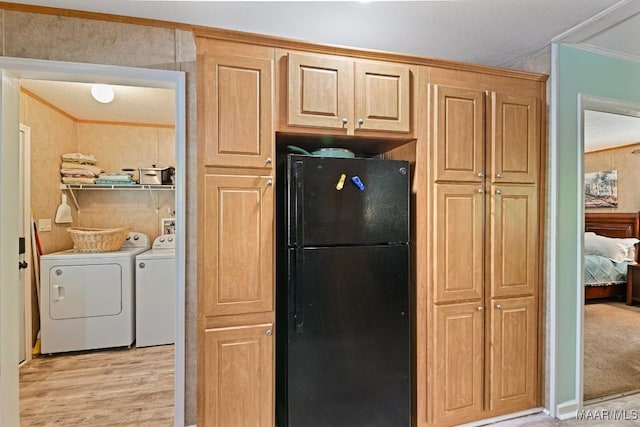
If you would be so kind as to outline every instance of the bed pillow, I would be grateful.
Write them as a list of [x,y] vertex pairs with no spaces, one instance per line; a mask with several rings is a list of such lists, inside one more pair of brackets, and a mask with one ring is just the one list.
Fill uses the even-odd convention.
[[613,238],[602,236],[592,232],[586,232],[584,238],[584,251],[585,255],[599,255],[610,259],[615,262],[630,261],[634,261],[635,250],[634,249],[634,244],[640,242],[640,240],[633,238]]

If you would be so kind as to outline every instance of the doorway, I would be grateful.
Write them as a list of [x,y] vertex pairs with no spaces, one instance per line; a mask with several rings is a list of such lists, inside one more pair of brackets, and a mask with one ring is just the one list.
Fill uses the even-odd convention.
[[[640,204],[640,193],[637,189],[636,170],[635,163],[640,162],[640,105],[623,101],[581,95],[579,103],[579,141],[583,152],[579,170],[587,177],[606,181],[607,185],[597,191],[590,188],[595,186],[582,181],[580,188],[585,195],[585,203],[581,204],[581,216],[589,215],[588,227],[601,227],[595,237],[586,235],[582,247],[581,265],[584,285],[579,293],[583,302],[580,311],[580,380],[581,403],[586,405],[640,392],[640,380],[633,357],[629,357],[630,352],[637,351],[640,336],[635,327],[640,320],[640,307],[625,305],[627,265],[638,259],[634,250],[629,249],[623,260],[608,250],[601,253],[599,247],[593,243],[595,238],[605,244],[625,244],[615,231],[607,230],[611,218],[637,215]],[[596,217],[602,218],[603,226],[597,224]],[[636,229],[633,238],[639,237]],[[589,300],[588,295],[595,296]]]
[[[176,240],[176,323],[174,409],[174,425],[184,426],[185,360],[184,308],[185,296],[185,191],[186,187],[185,170],[186,166],[185,105],[186,90],[184,73],[180,72],[25,59],[11,58],[0,58],[3,79],[1,113],[2,132],[0,142],[0,171],[0,182],[3,206],[18,206],[18,193],[11,188],[18,178],[18,136],[19,88],[21,79],[32,79],[92,83],[99,82],[109,84],[171,89],[175,91],[175,214],[177,229]],[[18,373],[18,330],[12,331],[7,325],[17,325],[17,311],[11,301],[17,301],[19,292],[15,289],[3,293],[0,303],[0,327],[2,331],[2,346],[1,353],[3,370],[0,379],[0,386],[3,398],[0,408],[0,425],[18,425],[19,402]],[[18,283],[17,265],[18,261],[18,211],[5,213],[3,208],[3,214],[0,218],[0,233],[2,237],[1,278],[3,283]],[[5,368],[14,365],[16,370]]]

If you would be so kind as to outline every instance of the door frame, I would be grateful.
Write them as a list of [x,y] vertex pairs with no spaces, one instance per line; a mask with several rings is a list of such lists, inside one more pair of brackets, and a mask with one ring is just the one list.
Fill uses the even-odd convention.
[[32,309],[31,296],[33,287],[32,280],[32,273],[36,260],[32,258],[32,252],[31,237],[33,233],[33,225],[30,213],[31,207],[30,196],[31,198],[31,181],[30,177],[31,167],[31,131],[30,127],[20,123],[19,128],[19,132],[24,135],[24,139],[21,139],[19,172],[23,177],[22,188],[19,190],[23,192],[23,229],[25,241],[25,250],[24,259],[27,263],[27,267],[24,271],[24,320],[25,358],[23,364],[32,359],[32,347],[33,343],[32,322]]
[[[582,200],[584,196],[584,168],[585,158],[584,147],[585,111],[589,110],[628,116],[640,118],[640,103],[633,102],[617,99],[608,98],[578,93],[578,148],[581,154],[578,158],[578,195]],[[582,409],[584,405],[584,301],[584,273],[583,269],[584,251],[584,241],[581,237],[578,242],[578,271],[579,283],[578,298],[576,306],[577,320],[576,366],[576,388],[578,395],[578,411]],[[578,203],[579,212],[578,213],[580,230],[584,230],[584,220],[585,212],[584,203]]]
[[[174,427],[184,427],[185,412],[185,300],[186,206],[186,81],[184,72],[106,65],[5,57],[0,57],[0,71],[2,78],[0,93],[0,122],[2,129],[0,135],[0,200],[3,206],[17,206],[18,194],[14,184],[18,176],[18,146],[17,142],[19,123],[19,79],[37,79],[94,83],[98,82],[112,84],[173,89],[175,93],[175,143],[176,177],[175,194],[177,231],[176,236],[176,336],[175,344]],[[11,307],[7,296],[0,286],[0,329],[2,337],[0,341],[0,425],[18,425],[19,411],[19,393],[17,353],[17,331],[6,332],[4,326],[16,319],[15,304]],[[1,281],[7,283],[17,279],[17,267],[12,270],[3,267],[17,264],[17,213],[3,209],[0,215],[0,233],[2,243],[0,247]],[[15,353],[15,357],[11,357],[11,350]]]

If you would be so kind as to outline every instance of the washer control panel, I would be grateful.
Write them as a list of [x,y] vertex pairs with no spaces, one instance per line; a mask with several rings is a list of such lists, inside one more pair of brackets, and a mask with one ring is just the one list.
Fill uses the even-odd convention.
[[157,237],[153,242],[152,249],[175,249],[175,234],[164,234]]
[[146,234],[139,232],[130,232],[123,243],[122,247],[126,248],[141,247],[149,247],[149,238]]

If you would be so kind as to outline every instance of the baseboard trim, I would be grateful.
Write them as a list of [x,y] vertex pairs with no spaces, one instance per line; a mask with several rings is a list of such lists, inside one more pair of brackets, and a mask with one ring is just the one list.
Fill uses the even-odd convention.
[[565,420],[573,418],[576,418],[579,407],[579,403],[575,400],[571,400],[557,405],[556,417],[561,420]]
[[522,411],[494,417],[486,419],[476,421],[460,425],[457,427],[472,427],[483,426],[489,424],[521,417],[539,413],[543,412],[543,408],[539,407]]

